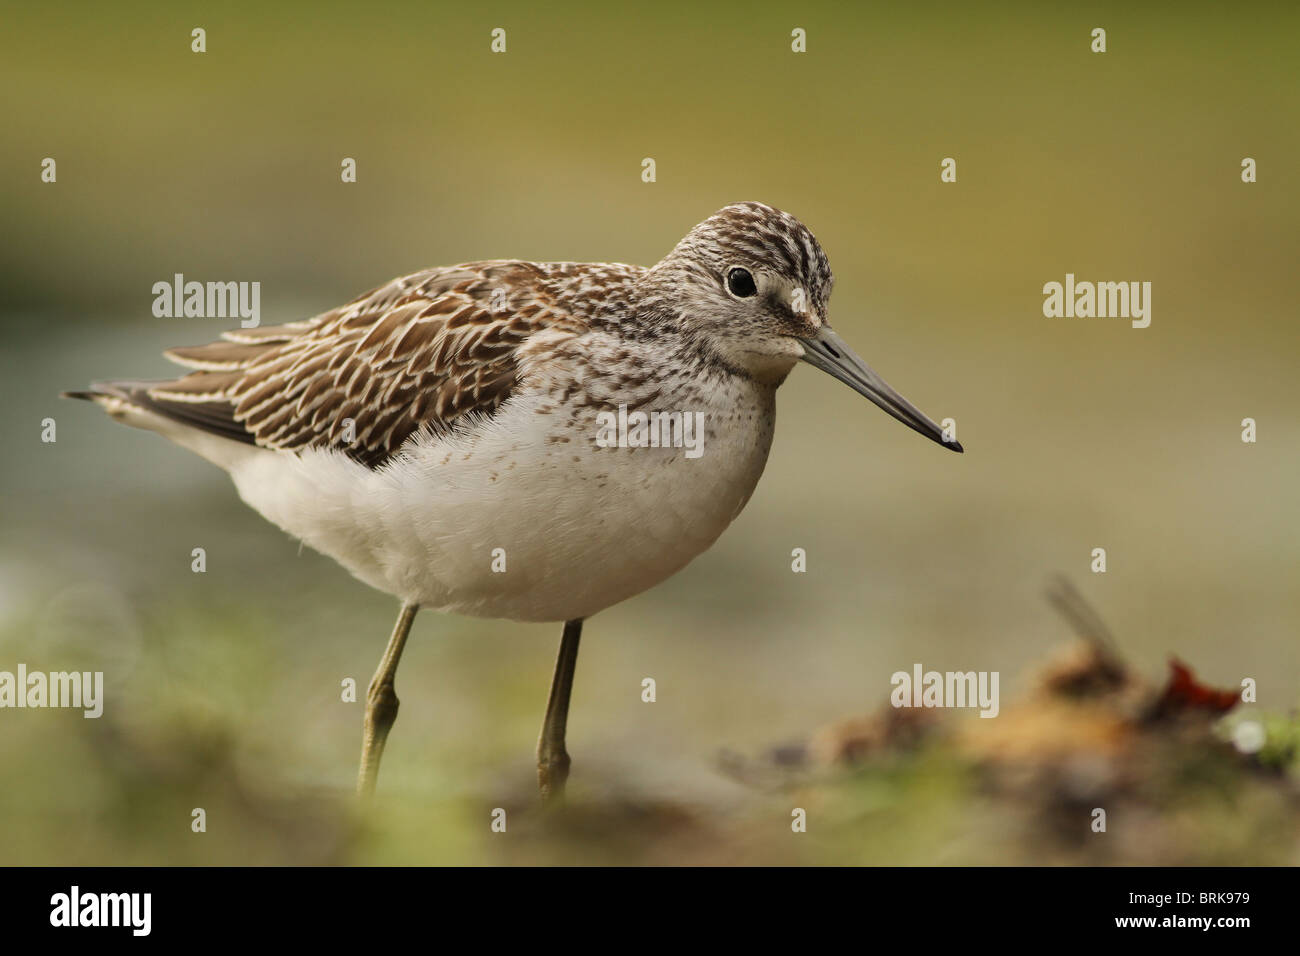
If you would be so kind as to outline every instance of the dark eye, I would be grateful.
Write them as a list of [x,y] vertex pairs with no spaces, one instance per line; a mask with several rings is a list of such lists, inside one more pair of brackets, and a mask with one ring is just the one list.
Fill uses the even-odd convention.
[[748,270],[741,268],[733,268],[727,274],[727,288],[732,295],[738,298],[750,297],[756,294],[757,290],[753,277]]

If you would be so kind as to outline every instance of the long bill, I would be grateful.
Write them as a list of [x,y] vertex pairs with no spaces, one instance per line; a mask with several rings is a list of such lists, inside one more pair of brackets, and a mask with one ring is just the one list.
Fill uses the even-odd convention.
[[905,425],[949,449],[960,453],[964,450],[959,442],[944,440],[942,428],[899,394],[877,374],[827,325],[823,325],[816,335],[799,339],[804,348],[803,360],[848,385]]

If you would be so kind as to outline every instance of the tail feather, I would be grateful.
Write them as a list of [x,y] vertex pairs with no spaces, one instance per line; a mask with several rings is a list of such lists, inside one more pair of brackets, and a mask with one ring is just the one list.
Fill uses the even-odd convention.
[[151,395],[151,389],[172,383],[122,380],[92,383],[88,390],[68,391],[61,393],[62,397],[92,401],[101,406],[113,417],[131,424],[149,425],[131,420],[129,414],[132,410],[150,413],[179,424],[192,427],[228,439],[248,444],[255,444],[255,438],[234,416],[234,407],[230,402],[222,400],[202,401],[170,401],[165,397]]

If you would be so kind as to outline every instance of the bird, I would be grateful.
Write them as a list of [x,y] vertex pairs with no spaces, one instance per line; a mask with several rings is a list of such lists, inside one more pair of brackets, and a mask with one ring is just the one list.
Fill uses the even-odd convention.
[[800,361],[832,375],[909,427],[955,453],[963,446],[886,383],[846,343],[827,321],[833,274],[820,242],[798,218],[761,202],[730,203],[695,226],[656,265],[479,260],[402,276],[312,319],[225,331],[217,341],[163,353],[188,372],[166,381],[111,380],[63,395],[93,401],[117,421],[158,433],[228,472],[241,499],[277,527],[334,560],[361,581],[399,600],[401,610],[366,694],[357,792],[373,794],[385,745],[397,715],[396,671],[418,609],[485,618],[562,624],[560,645],[536,753],[538,790],[544,804],[562,799],[572,763],[565,745],[568,714],[584,620],[669,578],[711,546],[746,506],[764,469],[773,439],[777,389]]

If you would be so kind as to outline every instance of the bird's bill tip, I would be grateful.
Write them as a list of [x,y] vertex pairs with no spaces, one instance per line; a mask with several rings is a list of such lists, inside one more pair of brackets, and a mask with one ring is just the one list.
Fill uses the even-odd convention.
[[803,360],[851,387],[896,419],[951,451],[964,454],[964,448],[958,441],[945,439],[944,429],[909,402],[868,366],[829,325],[823,325],[815,335],[799,339],[804,349]]

